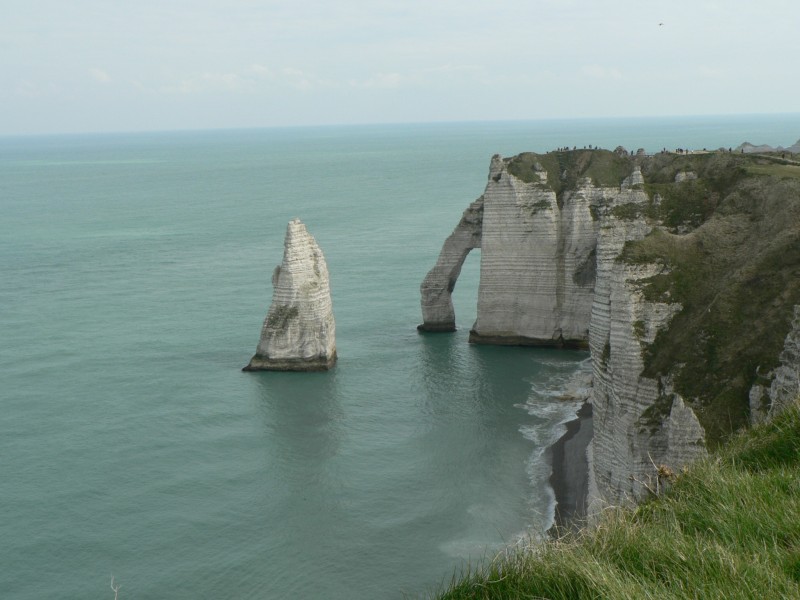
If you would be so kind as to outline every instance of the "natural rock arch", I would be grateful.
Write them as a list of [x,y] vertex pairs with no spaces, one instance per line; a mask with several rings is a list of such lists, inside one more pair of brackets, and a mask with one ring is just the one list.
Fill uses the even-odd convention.
[[452,292],[467,256],[472,249],[481,247],[484,197],[482,195],[465,210],[459,223],[444,243],[436,264],[427,274],[420,288],[423,323],[418,326],[419,331],[447,332],[456,330],[454,310],[452,300]]

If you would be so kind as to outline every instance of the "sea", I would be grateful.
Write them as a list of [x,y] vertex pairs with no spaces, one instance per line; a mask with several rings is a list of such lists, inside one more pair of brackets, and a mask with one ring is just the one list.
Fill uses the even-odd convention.
[[[426,597],[459,573],[515,543],[535,543],[552,523],[554,503],[546,448],[558,438],[578,407],[560,396],[589,363],[583,352],[469,345],[466,337],[475,317],[481,251],[470,254],[454,292],[458,332],[420,335],[419,285],[465,208],[484,191],[490,157],[566,146],[643,149],[734,147],[744,141],[789,146],[800,137],[800,114],[352,126],[5,137],[0,142],[0,597],[27,600],[46,598],[113,598],[112,575],[120,600],[154,598],[362,599]],[[271,300],[271,270],[281,261],[285,226],[295,216],[303,220],[327,258],[337,330],[338,365],[326,373],[244,373]]]

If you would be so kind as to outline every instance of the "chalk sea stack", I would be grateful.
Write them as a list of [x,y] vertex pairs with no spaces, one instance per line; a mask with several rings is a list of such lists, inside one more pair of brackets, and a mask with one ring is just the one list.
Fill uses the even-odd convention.
[[328,271],[324,256],[316,241],[299,219],[293,219],[287,226],[282,264],[275,268],[272,278],[273,288],[272,302],[263,325],[257,351],[243,371],[273,370],[282,371],[317,371],[328,370],[335,364],[337,357],[335,345],[335,323],[333,314]]

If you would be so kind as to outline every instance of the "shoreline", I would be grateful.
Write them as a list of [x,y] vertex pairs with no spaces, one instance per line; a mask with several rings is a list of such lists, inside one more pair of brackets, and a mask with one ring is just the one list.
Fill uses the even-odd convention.
[[567,431],[548,449],[551,460],[551,474],[549,481],[555,496],[554,522],[549,532],[556,536],[566,531],[579,529],[587,514],[589,467],[586,453],[593,434],[592,404],[585,402],[576,413],[576,418],[566,423]]

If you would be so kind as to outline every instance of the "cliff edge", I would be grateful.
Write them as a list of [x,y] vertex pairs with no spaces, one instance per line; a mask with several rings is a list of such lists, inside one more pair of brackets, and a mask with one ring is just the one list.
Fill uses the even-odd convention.
[[[728,152],[632,154],[621,150],[565,150],[543,154],[525,153],[509,159],[493,156],[482,202],[482,217],[469,236],[451,236],[449,254],[458,256],[480,239],[481,263],[477,319],[470,336],[472,342],[588,347],[592,357],[594,433],[591,450],[590,488],[595,506],[637,500],[647,495],[664,472],[675,471],[727,438],[731,432],[775,412],[800,390],[800,284],[800,167],[767,157]],[[455,285],[456,269],[443,279],[426,278],[422,288],[423,298]]]

